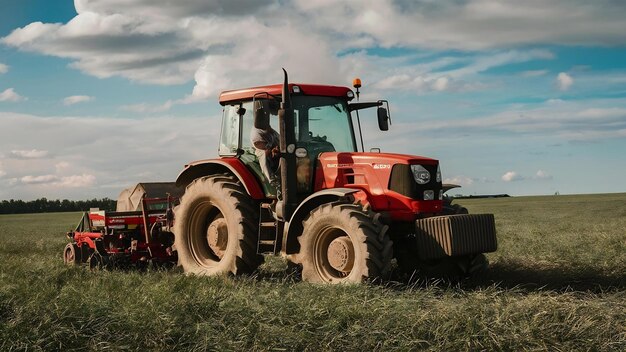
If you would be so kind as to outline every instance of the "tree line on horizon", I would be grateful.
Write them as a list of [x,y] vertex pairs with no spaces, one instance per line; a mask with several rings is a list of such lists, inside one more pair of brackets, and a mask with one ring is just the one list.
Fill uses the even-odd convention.
[[14,214],[37,213],[86,211],[92,208],[98,208],[104,210],[112,211],[116,209],[116,200],[108,198],[85,200],[73,200],[63,199],[49,200],[44,197],[36,200],[28,201],[9,199],[11,200],[2,200],[0,203],[0,214]]

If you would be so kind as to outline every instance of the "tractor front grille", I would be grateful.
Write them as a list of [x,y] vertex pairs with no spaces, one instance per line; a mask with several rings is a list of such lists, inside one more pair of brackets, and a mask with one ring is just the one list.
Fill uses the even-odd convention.
[[497,248],[495,221],[493,214],[467,214],[459,215],[439,216],[416,220],[416,239],[419,257],[424,260],[442,258],[448,256],[458,256],[491,252],[495,251]]

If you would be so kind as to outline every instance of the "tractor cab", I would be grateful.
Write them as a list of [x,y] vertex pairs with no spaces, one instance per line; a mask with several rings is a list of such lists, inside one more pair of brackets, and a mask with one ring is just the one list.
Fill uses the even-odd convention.
[[[351,112],[358,109],[381,106],[384,102],[360,103],[350,103],[355,97],[354,92],[346,87],[304,84],[289,84],[294,123],[297,188],[298,198],[303,199],[314,191],[314,178],[319,155],[324,152],[342,152],[353,153],[358,151],[355,126]],[[255,127],[255,119],[259,116],[268,116],[271,129],[281,133],[278,115],[279,106],[282,101],[282,93],[283,85],[279,84],[225,92],[220,95],[220,102],[223,106],[223,117],[219,148],[219,156],[224,157],[237,157],[252,171],[262,187],[266,197],[276,198],[276,188],[264,173],[258,159],[258,152],[251,142],[251,132]],[[279,172],[276,167],[271,172]],[[385,115],[387,110],[383,108]]]

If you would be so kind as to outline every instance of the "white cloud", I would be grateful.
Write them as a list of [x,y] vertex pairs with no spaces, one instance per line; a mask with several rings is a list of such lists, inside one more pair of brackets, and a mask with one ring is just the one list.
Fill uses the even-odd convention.
[[26,159],[34,159],[45,158],[50,153],[46,150],[41,150],[33,149],[31,150],[12,150],[11,153],[12,156],[17,158]]
[[4,101],[15,102],[23,101],[27,100],[27,98],[20,95],[14,91],[14,88],[9,88],[0,93],[0,102]]
[[447,74],[453,77],[461,77],[485,71],[492,68],[513,63],[520,63],[535,60],[549,60],[554,59],[554,55],[551,51],[547,50],[534,49],[525,51],[521,50],[510,50],[502,52],[488,52],[485,54],[477,56],[475,60],[466,66],[448,71]]
[[55,167],[57,174],[63,173],[71,168],[71,164],[67,162],[63,161],[58,163],[57,164],[56,162]]
[[71,66],[97,77],[104,78],[116,75],[139,81],[164,84],[173,84],[185,82],[195,70],[201,52],[194,48],[192,43],[177,37],[176,32],[168,32],[169,26],[165,20],[160,22],[162,29],[148,28],[149,20],[142,20],[140,15],[131,15],[116,13],[106,13],[84,12],[77,16],[65,25],[36,22],[15,30],[1,41],[5,44],[26,50],[75,60]]
[[[478,81],[477,75],[490,69],[511,64],[537,60],[549,60],[554,58],[554,54],[547,50],[509,50],[501,52],[488,52],[480,54],[467,54],[464,59],[449,57],[431,58],[429,62],[422,58],[423,63],[417,64],[410,63],[416,58],[410,56],[402,58],[384,59],[378,58],[376,62],[367,69],[360,70],[373,72],[374,88],[389,90],[410,90],[418,92],[469,91],[484,89],[489,86]],[[380,67],[395,67],[394,72],[390,75],[378,69]],[[446,70],[450,66],[455,67]]]
[[86,102],[93,101],[95,98],[91,96],[81,95],[77,95],[73,96],[69,96],[63,99],[63,104],[66,106],[74,105],[74,104]]
[[56,175],[49,174],[47,175],[43,175],[35,176],[29,175],[21,177],[19,180],[22,184],[31,185],[46,185],[55,187],[70,188],[78,188],[91,186],[96,183],[96,178],[94,175],[86,174],[66,176],[61,177]]
[[447,89],[449,84],[449,79],[446,77],[440,77],[435,80],[432,86],[435,91],[443,91]]
[[[210,54],[205,57],[194,76],[196,83],[191,96],[186,100],[191,102],[216,96],[220,91],[228,88],[253,86],[277,82],[282,80],[281,67],[286,67],[293,81],[324,82],[330,84],[336,84],[348,81],[340,72],[340,62],[328,44],[325,38],[314,32],[307,32],[295,25],[269,26],[254,19],[248,19],[240,26],[247,29],[235,38],[223,38],[227,40],[234,40],[237,44],[229,49],[227,53]],[[217,20],[211,21],[198,21],[198,25],[202,22],[206,22],[210,25]],[[219,25],[229,26],[228,22]],[[206,30],[205,26],[201,26],[202,31]],[[264,40],[259,40],[260,35]]]
[[459,175],[451,178],[445,178],[442,183],[456,184],[467,187],[468,186],[472,185],[474,183],[474,179],[471,178],[463,175]]
[[121,110],[139,113],[153,113],[164,112],[170,110],[171,108],[176,102],[169,100],[163,104],[157,105],[150,104],[144,103],[129,105],[124,105],[120,107]]
[[[46,117],[4,112],[0,112],[3,136],[0,140],[0,150],[11,150],[12,146],[27,140],[36,140],[40,149],[8,153],[2,160],[2,168],[16,180],[0,179],[0,198],[33,199],[45,196],[50,199],[60,198],[81,199],[97,197],[116,198],[121,190],[139,182],[174,181],[186,162],[217,156],[220,120],[218,110],[213,116],[191,117],[151,116],[143,118],[131,117],[66,117],[60,116]],[[38,159],[24,157],[38,155]],[[43,151],[51,151],[44,157]],[[94,135],[103,137],[94,139]]]
[[551,175],[546,172],[542,170],[538,170],[536,173],[534,178],[537,179],[541,179],[548,180],[553,178],[552,175]]
[[50,175],[46,175],[34,176],[30,175],[24,176],[19,179],[21,183],[26,184],[45,184],[54,182],[58,181],[58,177],[54,175],[48,174]]
[[485,183],[493,183],[496,182],[492,179],[487,177],[481,177],[479,180],[480,182]]
[[3,170],[2,166],[2,164],[0,161],[0,178],[4,177],[6,174],[7,173]]
[[564,72],[562,72],[557,75],[557,79],[558,85],[560,90],[565,91],[569,89],[573,84],[574,83],[574,79],[568,74]]
[[396,122],[395,126],[406,134],[414,134],[423,135],[431,131],[435,131],[448,134],[455,134],[492,135],[496,132],[504,132],[509,134],[541,136],[546,135],[566,141],[583,141],[599,140],[609,138],[623,138],[626,132],[626,104],[626,99],[610,99],[612,100],[549,101],[535,107],[511,107],[505,111],[490,115],[473,118],[455,119],[441,119],[426,121],[422,121],[418,124],[410,122]]
[[417,77],[414,79],[406,73],[401,74],[393,75],[388,77],[384,78],[377,82],[376,87],[380,89],[396,89],[404,87],[412,86],[415,88],[420,88],[424,83],[422,77]]
[[9,67],[7,65],[0,63],[0,74],[4,74],[4,73],[8,72]]
[[522,76],[525,77],[537,77],[546,75],[548,72],[548,70],[529,70],[521,73]]
[[[509,63],[550,59],[552,54],[544,50],[511,50],[509,48],[543,44],[582,45],[624,45],[626,38],[621,34],[626,21],[623,11],[615,11],[615,0],[602,0],[593,4],[560,0],[549,2],[537,0],[526,1],[452,0],[437,1],[379,0],[350,1],[330,0],[312,2],[308,0],[218,1],[191,0],[182,2],[162,0],[76,0],[75,4],[78,15],[66,24],[48,24],[36,22],[16,30],[0,40],[5,44],[21,49],[70,59],[73,67],[97,77],[121,76],[136,81],[163,84],[175,84],[196,80],[193,92],[178,103],[191,102],[213,97],[222,89],[272,83],[280,80],[280,67],[286,67],[295,80],[334,84],[348,82],[356,72],[370,72],[369,81],[388,88],[395,79],[400,81],[401,89],[448,91],[482,89],[482,82],[468,82],[461,78]],[[434,64],[460,60],[452,56],[418,64],[405,56],[401,66],[379,66],[376,62],[395,58],[380,58],[372,51],[359,51],[364,48],[400,48],[469,51],[487,49],[487,54],[461,62],[453,70],[433,72]],[[398,67],[381,71],[380,67]]]
[[[441,49],[478,49],[542,43],[595,45],[602,43],[610,45],[625,41],[617,35],[624,24],[623,11],[616,11],[615,2],[608,0],[603,1],[604,10],[581,2],[532,0],[522,2],[511,0],[500,1],[478,0],[457,1],[453,0],[435,1],[420,1],[406,0],[326,1],[320,6],[312,6],[310,0],[297,0],[300,12],[310,15],[309,21],[322,28],[335,28],[336,32],[370,36],[383,47],[412,46]],[[596,28],[597,18],[603,18],[603,22]]]
[[74,175],[61,177],[59,181],[55,185],[62,187],[71,187],[75,188],[86,187],[96,184],[96,176],[89,174],[83,174],[79,175]]
[[524,179],[524,177],[518,174],[514,171],[509,171],[507,172],[501,176],[502,181],[507,182],[519,181]]

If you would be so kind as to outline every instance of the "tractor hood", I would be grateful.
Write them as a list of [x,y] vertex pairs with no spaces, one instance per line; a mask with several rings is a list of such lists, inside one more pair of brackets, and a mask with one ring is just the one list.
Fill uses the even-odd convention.
[[[438,213],[441,209],[442,189],[441,178],[437,177],[439,162],[435,159],[420,156],[390,153],[360,153],[324,152],[319,155],[315,172],[315,191],[339,187],[358,188],[363,190],[369,195],[368,199],[374,210],[379,209],[393,210],[397,214],[405,211],[408,219],[415,216],[419,213]],[[427,179],[418,184],[411,169],[411,165],[421,165]]]
[[322,166],[331,168],[334,167],[347,167],[352,164],[369,165],[375,169],[391,169],[396,164],[405,164],[438,165],[438,160],[426,157],[420,156],[392,153],[347,153],[343,152],[339,153],[335,152],[327,152],[320,154],[319,159]]

